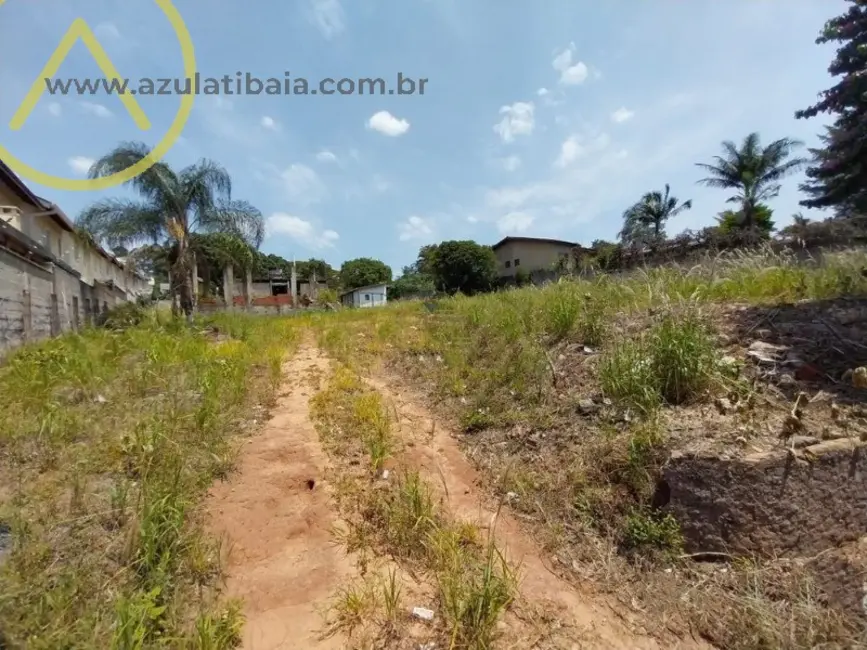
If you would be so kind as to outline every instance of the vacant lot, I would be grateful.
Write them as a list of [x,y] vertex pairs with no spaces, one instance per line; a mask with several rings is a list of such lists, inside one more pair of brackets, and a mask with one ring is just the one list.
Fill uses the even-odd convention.
[[[860,446],[867,436],[861,366],[867,365],[867,254],[827,254],[820,266],[764,253],[716,258],[691,268],[672,268],[484,295],[287,319],[229,317],[187,328],[155,318],[116,330],[96,330],[22,349],[0,368],[0,648],[298,647],[323,648],[444,648],[699,647],[754,648],[864,647],[861,600],[867,556],[860,544]],[[771,483],[744,492],[716,479],[756,466]],[[792,531],[779,520],[810,522],[818,500],[841,523]],[[834,499],[816,481],[824,475],[834,484]],[[837,517],[835,508],[848,505],[855,514]]]

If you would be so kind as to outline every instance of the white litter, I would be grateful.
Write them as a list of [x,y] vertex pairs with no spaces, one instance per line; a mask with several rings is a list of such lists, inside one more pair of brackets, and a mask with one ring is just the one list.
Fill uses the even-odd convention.
[[434,617],[434,612],[429,609],[421,607],[414,607],[412,611],[413,616],[420,619],[428,621],[432,621]]

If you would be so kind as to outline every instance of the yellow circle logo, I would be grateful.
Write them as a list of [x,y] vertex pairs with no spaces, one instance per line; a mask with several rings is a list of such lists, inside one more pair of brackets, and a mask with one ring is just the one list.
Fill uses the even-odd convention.
[[[144,159],[120,172],[94,179],[75,179],[60,177],[39,171],[13,155],[7,148],[0,144],[0,157],[18,174],[33,181],[52,188],[71,191],[101,190],[119,185],[134,178],[146,171],[163,157],[176,142],[188,120],[195,99],[192,91],[182,95],[179,109],[166,134]],[[20,129],[45,91],[45,80],[54,76],[76,42],[80,39],[91,53],[108,81],[122,80],[107,54],[86,22],[80,18],[75,20],[64,36],[9,123],[10,130]],[[173,27],[181,49],[185,76],[189,79],[195,78],[196,66],[194,49],[189,32],[179,13],[170,0],[154,0]],[[150,128],[150,123],[131,93],[121,92],[118,96],[139,128],[146,130]],[[7,1],[0,0],[0,8]]]

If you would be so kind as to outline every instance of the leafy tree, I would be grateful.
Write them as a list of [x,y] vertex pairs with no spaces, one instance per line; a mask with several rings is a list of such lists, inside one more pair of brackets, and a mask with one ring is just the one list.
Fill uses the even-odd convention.
[[[264,235],[264,223],[261,213],[248,203],[231,199],[231,177],[224,168],[211,160],[204,159],[195,164],[176,171],[163,161],[157,162],[146,171],[125,183],[139,195],[139,199],[104,199],[90,206],[79,216],[79,223],[86,229],[112,246],[128,246],[143,242],[159,243],[167,239],[173,243],[176,255],[172,267],[172,275],[180,284],[181,308],[190,319],[192,312],[191,260],[191,236],[197,232],[219,232],[235,234],[255,247],[259,246]],[[147,159],[151,154],[150,149],[142,143],[123,143],[94,163],[89,172],[89,178],[99,178],[119,172]]]
[[801,240],[805,240],[811,228],[811,220],[807,218],[800,212],[793,215],[791,224],[779,230],[781,235]]
[[403,272],[390,286],[388,292],[390,298],[398,299],[417,296],[423,296],[430,295],[435,292],[435,287],[433,277],[423,273],[412,271],[410,267],[405,267]]
[[650,235],[650,242],[655,244],[665,240],[664,224],[671,218],[692,207],[692,200],[681,202],[675,197],[670,195],[670,187],[667,183],[663,192],[655,191],[647,193],[623,214],[624,227],[620,235],[621,239],[630,241],[635,240],[646,240]]
[[468,294],[489,290],[495,282],[497,265],[496,258],[490,246],[485,246],[469,240],[440,242],[430,264],[436,288],[449,293],[462,292]]
[[433,277],[433,262],[438,248],[438,244],[431,244],[420,247],[416,261],[411,265],[404,268],[404,274],[411,273],[417,273]]
[[654,234],[651,227],[635,219],[629,218],[628,212],[624,214],[624,224],[622,230],[618,233],[618,237],[622,246],[627,246],[642,247],[646,245],[650,245],[654,240]]
[[799,119],[811,118],[821,113],[835,114],[837,119],[822,138],[823,147],[809,150],[814,160],[806,173],[808,181],[800,186],[810,197],[800,203],[809,208],[835,207],[839,211],[867,212],[867,166],[864,161],[867,144],[867,99],[864,72],[867,67],[867,4],[862,0],[848,0],[850,5],[844,14],[828,21],[816,41],[816,44],[839,43],[837,53],[828,70],[832,76],[840,78],[836,85],[820,93],[820,100],[811,107],[796,112],[795,117]]
[[725,235],[731,234],[740,231],[747,231],[752,230],[762,238],[768,238],[775,227],[774,223],[772,219],[773,211],[767,206],[763,204],[758,204],[753,213],[753,220],[752,229],[749,225],[742,211],[735,211],[729,210],[722,213],[717,219],[719,232]]
[[613,268],[619,259],[620,247],[618,244],[602,240],[594,240],[591,245],[592,254],[594,265],[603,270]]
[[381,283],[389,283],[392,278],[392,269],[382,262],[371,258],[358,258],[344,262],[340,270],[339,276],[342,287],[347,291],[360,287]]
[[739,147],[729,140],[722,143],[723,155],[714,157],[714,164],[696,163],[710,175],[698,183],[711,187],[734,190],[737,192],[727,202],[740,204],[740,212],[743,216],[744,228],[748,230],[758,228],[759,208],[760,204],[777,196],[781,188],[780,181],[787,176],[803,168],[808,160],[804,158],[792,158],[793,151],[803,145],[799,141],[783,137],[762,148],[758,133],[748,134]]
[[328,288],[336,288],[339,283],[339,274],[326,261],[312,258],[310,260],[298,262],[296,266],[296,273],[299,278],[311,279],[315,273],[317,282],[326,281]]

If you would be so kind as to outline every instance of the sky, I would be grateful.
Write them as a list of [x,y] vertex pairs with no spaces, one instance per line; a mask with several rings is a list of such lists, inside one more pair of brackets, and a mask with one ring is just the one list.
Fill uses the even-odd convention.
[[[505,236],[553,237],[589,245],[595,238],[614,239],[622,224],[622,212],[645,193],[670,183],[672,194],[694,206],[668,223],[669,235],[714,224],[729,194],[697,185],[704,174],[694,163],[711,162],[725,140],[737,141],[757,130],[765,143],[788,136],[814,146],[827,118],[796,120],[793,112],[809,105],[833,82],[827,72],[835,48],[814,44],[824,22],[845,10],[845,0],[656,0],[652,2],[569,0],[260,0],[256,2],[179,0],[175,4],[190,33],[202,78],[249,73],[257,78],[304,79],[315,89],[321,79],[382,77],[393,90],[398,75],[426,80],[424,95],[199,95],[180,139],[165,157],[178,169],[209,157],[232,173],[234,198],[248,200],[265,215],[267,234],[261,250],[291,259],[324,258],[335,267],[356,256],[382,259],[397,272],[415,259],[420,246],[448,239],[471,239],[490,245]],[[10,119],[74,19],[84,18],[123,78],[183,78],[180,46],[168,21],[153,0],[5,0],[0,15],[0,142],[19,158],[43,172],[83,179],[91,162],[124,140],[156,145],[176,115],[180,96],[137,97],[152,127],[142,132],[115,95],[44,95],[21,129],[11,131]],[[72,219],[92,201],[129,193],[123,187],[88,193],[62,191],[27,181],[34,191],[58,204]],[[57,77],[93,78],[103,75],[84,45],[78,43],[61,67]],[[786,225],[799,207],[798,176],[793,176],[771,204],[778,227]],[[824,218],[821,212],[803,210],[807,217]]]

